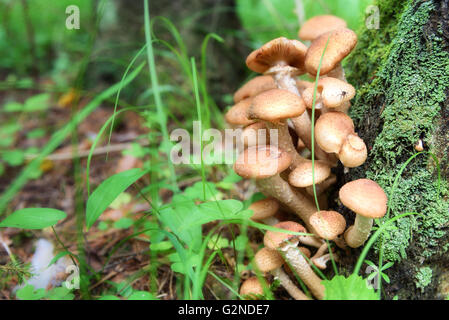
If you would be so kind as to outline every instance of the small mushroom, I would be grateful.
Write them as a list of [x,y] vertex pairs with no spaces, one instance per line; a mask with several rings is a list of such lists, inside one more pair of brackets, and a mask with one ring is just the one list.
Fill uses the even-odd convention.
[[298,35],[301,40],[313,40],[315,39],[324,33],[340,28],[345,28],[347,25],[346,21],[338,17],[331,15],[320,15],[311,18],[304,23],[300,29]]
[[344,113],[340,112],[328,112],[320,116],[316,123],[315,130],[315,138],[319,146],[325,151],[331,153],[336,153],[340,161],[347,167],[357,167],[365,162],[367,155],[367,151],[365,143],[357,135],[354,130],[354,125],[352,119]]
[[[292,156],[292,165],[294,167],[305,160],[297,152],[288,129],[288,125],[285,119],[292,118],[305,112],[305,106],[302,98],[286,90],[280,89],[271,89],[273,90],[266,91],[254,97],[251,107],[248,110],[248,118],[261,120],[265,121],[267,128],[271,130],[277,130],[278,136],[277,145]],[[270,138],[274,138],[271,134]]]
[[241,137],[243,142],[244,147],[248,147],[260,145],[265,145],[269,144],[269,131],[264,121],[259,121],[247,126],[243,129]]
[[[294,270],[316,298],[323,299],[325,289],[321,282],[322,280],[315,274],[297,246],[299,242],[298,237],[299,236],[280,232],[267,231],[264,237],[264,246],[272,250],[279,250],[285,254],[285,258]],[[275,225],[274,227],[294,232],[305,232],[306,230],[303,226],[298,223],[291,221],[286,221]]]
[[299,192],[295,192],[289,184],[278,175],[291,165],[291,155],[275,146],[269,146],[263,146],[251,147],[245,150],[238,158],[234,165],[234,171],[239,175],[245,178],[251,178],[256,179],[256,185],[260,191],[269,197],[273,197],[286,206],[296,214],[309,226],[309,217],[317,210],[313,202],[309,200],[306,196]]
[[[295,168],[289,175],[288,180],[291,185],[296,187],[303,188],[313,185],[313,179],[317,185],[329,177],[330,173],[330,167],[325,163],[321,161],[315,161],[312,167],[312,161],[304,161]],[[312,172],[312,168],[313,169],[313,175]]]
[[248,118],[248,110],[250,107],[252,103],[253,98],[248,98],[243,100],[242,100],[237,103],[229,109],[225,115],[225,119],[229,124],[236,125],[240,125],[247,126],[252,124],[256,122],[255,120],[251,119]]
[[315,213],[311,216],[310,221],[318,235],[322,238],[328,240],[333,240],[345,231],[346,226],[346,222],[343,216],[339,213],[335,211],[326,211],[322,210]]
[[251,204],[248,208],[255,213],[250,218],[255,221],[260,221],[264,223],[269,225],[273,225],[279,222],[274,216],[279,209],[279,202],[273,198],[267,198],[255,202]]
[[380,218],[384,216],[387,210],[387,197],[383,189],[375,182],[369,179],[359,179],[345,184],[339,191],[339,196],[341,203],[357,214],[353,226],[349,227],[345,233],[345,238],[346,242],[350,247],[355,248],[362,246],[369,236],[373,223],[373,219]]
[[259,270],[264,273],[271,273],[280,283],[292,297],[296,300],[310,300],[292,281],[287,274],[283,271],[282,266],[285,263],[282,257],[277,251],[266,248],[262,248],[255,254],[254,261]]
[[268,75],[264,75],[262,76],[257,76],[250,80],[246,83],[239,89],[235,92],[234,97],[234,102],[237,103],[242,100],[258,95],[260,93],[268,90],[277,88],[276,84],[272,76]]
[[[323,56],[320,71],[320,76],[328,74],[330,76],[346,81],[343,70],[340,63],[352,50],[357,45],[357,35],[352,30],[345,28],[339,28],[323,34],[314,40],[312,42],[306,54],[305,62],[305,67],[308,73],[312,75],[316,75],[320,64],[321,57]],[[323,55],[326,45],[327,43],[327,47]]]
[[257,277],[251,277],[249,278],[243,282],[240,288],[240,294],[244,299],[248,299],[253,300],[259,297],[256,296],[262,296],[264,295],[264,291],[262,285]]

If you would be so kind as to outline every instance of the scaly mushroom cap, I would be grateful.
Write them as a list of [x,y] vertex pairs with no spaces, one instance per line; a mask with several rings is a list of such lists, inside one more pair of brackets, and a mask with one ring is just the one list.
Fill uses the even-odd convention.
[[247,149],[240,155],[234,165],[234,170],[236,173],[244,178],[249,178],[262,179],[271,177],[283,171],[289,167],[292,161],[292,156],[288,153],[283,151],[275,146],[254,146]]
[[272,89],[277,88],[276,84],[272,76],[268,75],[258,76],[250,80],[246,83],[239,89],[235,92],[234,97],[234,102],[237,103],[242,100],[248,98],[252,97],[264,91]]
[[243,100],[242,100],[230,108],[226,114],[225,115],[225,120],[230,124],[238,125],[242,125],[246,126],[251,124],[255,122],[255,120],[251,119],[248,118],[248,111],[251,105],[253,99],[252,98],[248,98]]
[[275,66],[289,66],[296,69],[298,74],[304,73],[304,60],[307,48],[304,44],[297,40],[290,40],[284,37],[280,37],[270,41],[258,49],[254,51],[247,57],[246,62],[248,68],[255,72],[262,73],[269,71],[269,69]]
[[254,257],[254,261],[258,268],[261,272],[266,273],[274,270],[279,268],[280,267],[284,264],[284,261],[282,257],[277,251],[268,249],[269,248],[262,248],[256,253]]
[[289,175],[288,180],[290,184],[296,187],[304,188],[309,186],[313,184],[313,176],[315,180],[315,184],[318,184],[324,181],[330,174],[330,167],[325,163],[321,161],[315,161],[314,172],[314,176],[312,173],[312,161],[306,161],[300,163]]
[[363,216],[374,219],[383,217],[387,210],[387,197],[383,189],[375,182],[369,179],[359,179],[345,184],[339,191],[339,197],[342,203],[348,208],[354,212]]
[[346,222],[343,216],[339,213],[335,211],[318,211],[311,216],[309,221],[317,233],[321,238],[329,240],[333,240],[339,235],[343,233],[346,227]]
[[325,77],[318,80],[318,86],[321,90],[320,91],[324,106],[331,108],[335,108],[340,106],[344,103],[352,99],[355,95],[355,90],[353,86],[344,81],[335,78],[329,77]]
[[267,198],[255,202],[250,205],[248,209],[253,210],[254,213],[251,217],[252,220],[262,220],[270,217],[274,215],[279,209],[279,202],[273,198]]
[[249,147],[259,145],[265,145],[269,144],[269,131],[266,126],[265,122],[259,121],[245,127],[242,132],[241,138],[245,147]]
[[301,97],[284,89],[273,89],[264,92],[254,97],[251,105],[248,111],[248,118],[253,119],[258,119],[273,122],[277,122],[281,120],[299,116],[305,111],[305,105]]
[[324,33],[340,28],[344,28],[347,27],[347,23],[342,19],[332,15],[320,15],[312,18],[306,21],[302,26],[299,31],[298,35],[301,40],[313,40],[315,39]]
[[[297,241],[298,237],[297,235],[287,234],[287,233],[271,231],[266,231],[264,238],[264,246],[272,250],[276,250],[281,247],[289,241]],[[300,232],[307,233],[306,229],[300,224],[292,221],[285,221],[277,224],[272,227],[283,229],[294,232]]]
[[357,43],[357,35],[352,30],[345,28],[341,28],[325,33],[313,40],[307,52],[305,60],[305,67],[308,73],[316,76],[319,64],[319,63],[329,37],[329,42],[323,57],[320,71],[320,75],[324,75],[332,70],[350,53]]
[[348,135],[354,132],[354,125],[352,119],[347,115],[341,112],[328,112],[320,116],[316,123],[315,128],[315,138],[317,143],[325,152],[332,153],[338,153],[340,150]]
[[356,134],[351,134],[346,137],[346,139],[341,148],[338,154],[339,159],[345,167],[351,168],[360,166],[364,163],[367,157],[367,148],[363,140]]
[[243,296],[262,295],[264,294],[263,288],[257,277],[251,277],[244,281],[240,289],[240,294],[243,298]]

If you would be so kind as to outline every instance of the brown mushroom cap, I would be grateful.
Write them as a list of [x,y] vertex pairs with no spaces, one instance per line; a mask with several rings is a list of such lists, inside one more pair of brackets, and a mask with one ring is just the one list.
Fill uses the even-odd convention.
[[279,209],[279,202],[273,198],[267,198],[255,202],[250,205],[248,209],[253,210],[254,214],[251,217],[252,220],[262,220],[270,217],[274,215]]
[[262,248],[256,253],[254,257],[254,261],[258,268],[261,272],[266,273],[274,270],[279,268],[280,267],[284,264],[284,261],[282,257],[277,251],[268,249],[269,248]]
[[329,77],[325,77],[318,80],[318,86],[321,90],[320,91],[322,100],[324,105],[329,108],[335,108],[352,99],[355,95],[355,90],[353,86],[346,82],[335,78]]
[[315,161],[314,170],[314,175],[312,175],[312,161],[304,161],[297,166],[290,174],[288,178],[289,183],[293,186],[303,188],[307,187],[313,184],[313,176],[316,184],[323,182],[330,174],[330,167],[325,163],[321,161]]
[[264,293],[263,288],[257,277],[251,277],[244,281],[240,288],[240,294],[241,296],[256,295],[263,295]]
[[[305,104],[307,108],[311,109],[313,105],[313,99],[314,87],[312,86],[307,88],[302,92],[302,97]],[[315,108],[319,109],[321,108],[318,102],[321,98],[321,94],[319,88],[317,88],[316,95],[316,103]]]
[[[264,238],[264,246],[272,250],[276,250],[281,247],[288,241],[291,240],[295,241],[298,237],[297,235],[287,234],[287,233],[271,231],[266,231]],[[277,224],[272,227],[283,229],[294,232],[307,232],[305,228],[301,224],[291,221],[285,221]]]
[[249,119],[259,119],[272,122],[276,122],[285,119],[300,116],[305,110],[305,105],[301,97],[284,89],[273,89],[261,93],[253,98],[252,104],[248,111]]
[[246,126],[251,124],[255,122],[255,120],[251,119],[248,118],[248,111],[251,105],[253,99],[252,98],[249,98],[242,100],[230,108],[226,114],[225,115],[225,119],[229,124],[242,125]]
[[329,240],[333,240],[339,235],[343,233],[346,227],[346,222],[343,216],[339,213],[335,211],[318,211],[311,216],[309,221],[314,228],[317,233],[321,238]]
[[342,19],[338,17],[331,15],[320,15],[312,18],[308,20],[304,23],[300,29],[298,34],[300,39],[305,40],[314,40],[322,34],[339,28],[343,28],[347,27],[347,23]]
[[362,165],[365,161],[367,157],[367,148],[363,140],[356,134],[351,134],[346,137],[346,139],[341,148],[338,154],[339,159],[345,167],[353,168]]
[[342,203],[351,210],[356,213],[369,218],[380,218],[384,216],[387,210],[387,197],[383,189],[375,182],[369,179],[359,179],[345,184],[339,191],[339,197]]
[[249,178],[262,179],[271,177],[285,170],[290,166],[292,159],[291,155],[287,152],[285,152],[275,146],[253,146],[245,150],[238,158],[234,165],[234,171],[239,175],[245,178]]
[[258,76],[250,80],[246,83],[239,89],[235,92],[234,97],[234,102],[237,103],[242,100],[248,98],[252,97],[264,91],[272,89],[277,88],[276,84],[272,76],[268,75],[264,75],[262,76]]
[[267,127],[265,122],[259,121],[247,126],[243,129],[241,137],[245,147],[255,146],[259,144],[264,145],[269,144],[269,131]]
[[332,153],[338,153],[345,140],[348,135],[354,132],[354,125],[352,119],[347,115],[341,112],[328,112],[321,115],[317,121],[315,127],[315,138],[317,143],[325,152]]
[[357,43],[357,35],[352,30],[345,28],[341,28],[323,34],[313,41],[307,52],[305,60],[305,67],[308,73],[316,76],[319,64],[319,63],[329,37],[329,42],[323,57],[320,71],[320,75],[324,75],[332,70],[350,53]]
[[314,83],[309,81],[299,79],[297,80],[296,81],[296,87],[297,87],[299,92],[302,94],[305,89],[309,88],[314,86]]
[[304,60],[307,48],[304,44],[297,40],[290,40],[284,37],[280,37],[270,41],[251,53],[246,59],[246,63],[249,69],[259,73],[263,73],[275,66],[289,66],[298,70],[297,73],[304,73]]

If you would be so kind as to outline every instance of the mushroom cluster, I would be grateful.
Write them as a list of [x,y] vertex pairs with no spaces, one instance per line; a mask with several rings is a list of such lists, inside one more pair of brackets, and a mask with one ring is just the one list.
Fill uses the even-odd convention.
[[[231,126],[242,128],[242,138],[245,149],[239,156],[234,165],[235,172],[242,177],[255,180],[256,188],[268,198],[253,203],[249,208],[255,212],[251,219],[286,231],[266,231],[264,238],[264,247],[256,253],[253,264],[261,273],[273,275],[294,299],[311,299],[297,287],[283,268],[286,264],[301,280],[316,299],[324,298],[324,287],[314,269],[324,269],[331,258],[338,259],[338,253],[329,244],[329,240],[341,248],[356,248],[363,245],[369,236],[374,219],[382,217],[386,213],[387,199],[385,193],[377,183],[368,179],[361,179],[344,184],[339,193],[341,203],[356,214],[354,225],[346,229],[346,219],[341,213],[327,209],[327,190],[337,182],[336,171],[343,166],[345,170],[363,165],[367,157],[367,149],[365,143],[357,134],[352,120],[347,113],[350,103],[356,92],[353,86],[347,83],[341,61],[356,47],[357,37],[340,18],[328,15],[311,18],[299,29],[299,39],[310,42],[309,46],[298,40],[281,37],[270,41],[248,55],[246,62],[248,68],[260,74],[242,86],[234,95],[234,104],[224,117]],[[259,295],[262,291],[257,278],[251,278],[242,287],[242,294],[252,293],[248,288],[255,288],[252,292]],[[298,221],[283,221],[277,214],[281,210],[297,215]],[[312,122],[315,129],[312,137]],[[315,251],[313,255],[308,247]]]

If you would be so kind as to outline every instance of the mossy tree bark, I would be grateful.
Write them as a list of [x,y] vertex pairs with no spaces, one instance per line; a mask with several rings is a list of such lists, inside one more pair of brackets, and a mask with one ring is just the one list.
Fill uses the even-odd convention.
[[[344,181],[367,177],[377,181],[386,191],[389,196],[390,218],[408,212],[416,212],[420,214],[400,219],[385,233],[383,247],[379,240],[368,258],[372,261],[378,261],[379,251],[383,252],[384,261],[393,261],[395,265],[386,272],[391,278],[391,284],[383,284],[384,296],[388,299],[397,295],[400,299],[444,298],[449,294],[446,283],[449,272],[449,238],[448,234],[449,218],[448,195],[449,80],[449,0],[379,0],[377,4],[380,11],[380,30],[363,30],[360,34],[358,46],[345,65],[348,81],[357,88],[357,94],[350,112],[359,134],[365,141],[369,150],[368,160],[363,166],[349,171],[344,177]],[[421,139],[426,153],[419,154],[409,162],[399,179],[397,187],[392,191],[393,181],[409,158],[417,154],[414,144]],[[432,155],[438,159],[441,172],[441,180],[438,176],[438,167]],[[346,210],[347,216],[353,215]]]

